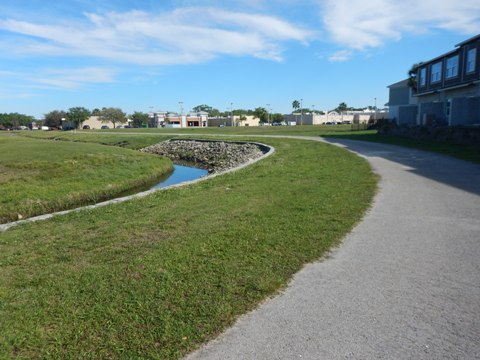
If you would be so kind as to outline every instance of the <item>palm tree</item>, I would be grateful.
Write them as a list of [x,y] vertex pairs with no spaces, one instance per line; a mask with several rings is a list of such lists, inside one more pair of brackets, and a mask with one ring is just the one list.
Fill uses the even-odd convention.
[[292,103],[292,108],[293,106],[294,111],[299,109],[300,107],[301,106],[299,101],[298,100],[294,100]]
[[417,89],[417,68],[423,64],[423,62],[418,62],[420,63],[413,64],[409,71],[408,72],[408,86],[412,88],[415,93]]
[[[300,102],[298,100],[294,100],[292,103],[292,107],[293,107],[295,113],[295,110],[298,110],[301,106]],[[296,124],[298,121],[298,115],[296,115]]]
[[340,113],[344,112],[348,110],[348,107],[346,103],[345,102],[341,102],[335,110]]

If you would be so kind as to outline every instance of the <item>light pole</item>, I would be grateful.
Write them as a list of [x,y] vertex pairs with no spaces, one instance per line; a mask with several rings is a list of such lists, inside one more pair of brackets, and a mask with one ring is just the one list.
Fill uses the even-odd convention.
[[301,99],[301,107],[300,105],[301,109],[301,125],[303,125],[303,99]]
[[376,123],[377,111],[376,103],[377,99],[375,96],[374,101],[374,112],[375,110],[374,117],[374,123]]
[[178,102],[180,106],[180,115],[183,115],[183,101],[179,101],[181,102]]
[[270,124],[270,114],[269,110],[270,104],[266,104],[267,106],[267,122],[269,126]]
[[[178,103],[180,107],[180,114],[179,118],[180,122],[180,127],[184,128],[183,113],[183,101],[179,101]],[[187,127],[186,118],[185,120],[185,127]]]
[[235,126],[234,125],[233,112],[233,102],[231,102],[230,105],[230,111],[231,123],[231,127]]

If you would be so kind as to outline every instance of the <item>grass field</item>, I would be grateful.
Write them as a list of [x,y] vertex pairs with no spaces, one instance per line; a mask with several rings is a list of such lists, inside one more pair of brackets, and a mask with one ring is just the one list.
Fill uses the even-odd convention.
[[124,129],[76,132],[76,134],[56,132],[22,132],[21,135],[48,138],[56,138],[77,141],[96,141],[106,144],[123,146],[135,149],[149,145],[149,142],[157,136],[171,137],[178,133],[188,135],[231,135],[252,136],[256,135],[267,136],[273,135],[278,136],[286,135],[305,136],[346,137],[355,140],[376,142],[409,147],[427,151],[435,152],[465,160],[480,163],[480,145],[460,145],[447,142],[442,142],[427,140],[418,140],[378,134],[376,130],[351,131],[351,125],[317,125],[313,126],[306,125],[302,126],[276,126],[254,127],[226,127],[222,128],[214,127],[199,129]]
[[[218,334],[238,317],[286,285],[287,281],[306,263],[317,259],[341,240],[362,217],[375,192],[376,179],[366,161],[344,150],[320,142],[252,137],[251,139],[274,145],[275,154],[245,169],[186,187],[158,192],[148,197],[102,208],[59,216],[46,221],[22,225],[0,234],[0,358],[143,358],[176,359]],[[94,145],[75,143],[80,154]],[[112,155],[123,154],[122,149],[111,147]]]
[[2,193],[0,200],[0,223],[6,222],[101,201],[115,196],[130,189],[151,183],[173,168],[170,160],[145,154],[135,151],[96,144],[38,140],[2,135],[0,139],[0,186]]
[[64,132],[60,131],[21,131],[16,133],[17,136],[29,138],[49,140],[58,140],[74,142],[79,142],[96,143],[104,145],[124,147],[131,149],[140,149],[161,141],[167,140],[173,137],[173,135],[160,133],[147,129],[142,132],[132,133],[119,132],[89,131]]

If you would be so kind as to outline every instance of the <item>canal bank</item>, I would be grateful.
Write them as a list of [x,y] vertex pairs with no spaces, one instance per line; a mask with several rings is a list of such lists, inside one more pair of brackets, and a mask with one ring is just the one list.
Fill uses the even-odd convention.
[[[95,204],[57,212],[53,213],[45,214],[4,224],[0,224],[0,232],[6,231],[10,228],[26,223],[40,221],[49,219],[55,216],[67,214],[73,212],[97,208],[127,201],[132,199],[145,197],[157,191],[165,190],[176,187],[184,186],[208,179],[228,173],[240,170],[274,153],[275,149],[273,147],[259,143],[247,143],[252,144],[263,150],[260,156],[253,158],[244,157],[245,162],[239,163],[235,166],[221,171],[211,173],[205,176],[204,169],[196,169],[201,172],[196,172],[192,170],[188,171],[189,175],[185,177],[185,168],[179,172],[184,174],[175,180],[180,182],[175,183],[172,181],[168,184],[161,182],[147,190],[133,194],[112,199]],[[188,179],[194,172],[197,177],[193,179]]]

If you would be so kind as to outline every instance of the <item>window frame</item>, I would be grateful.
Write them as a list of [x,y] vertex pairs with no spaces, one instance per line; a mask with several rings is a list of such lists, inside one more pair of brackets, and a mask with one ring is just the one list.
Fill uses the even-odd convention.
[[[475,46],[474,48],[468,49],[466,58],[466,62],[465,73],[469,74],[475,72],[476,65],[476,61],[477,49]],[[471,63],[471,70],[469,70],[469,66]],[[473,55],[473,56],[471,55],[472,53]]]
[[[432,84],[437,83],[442,81],[443,65],[443,60],[432,64],[431,66],[430,83]],[[437,65],[439,67],[437,71],[434,71],[434,70]],[[435,78],[434,80],[434,76],[435,74]]]
[[421,69],[420,67],[419,74],[418,84],[421,88],[422,87],[426,86],[426,75],[427,77],[426,67],[422,67]]
[[[459,71],[459,55],[457,54],[446,59],[445,75],[445,79],[451,79],[457,77],[458,77]],[[454,60],[452,59],[456,59],[455,65],[454,63],[452,67],[452,65],[450,62]]]

